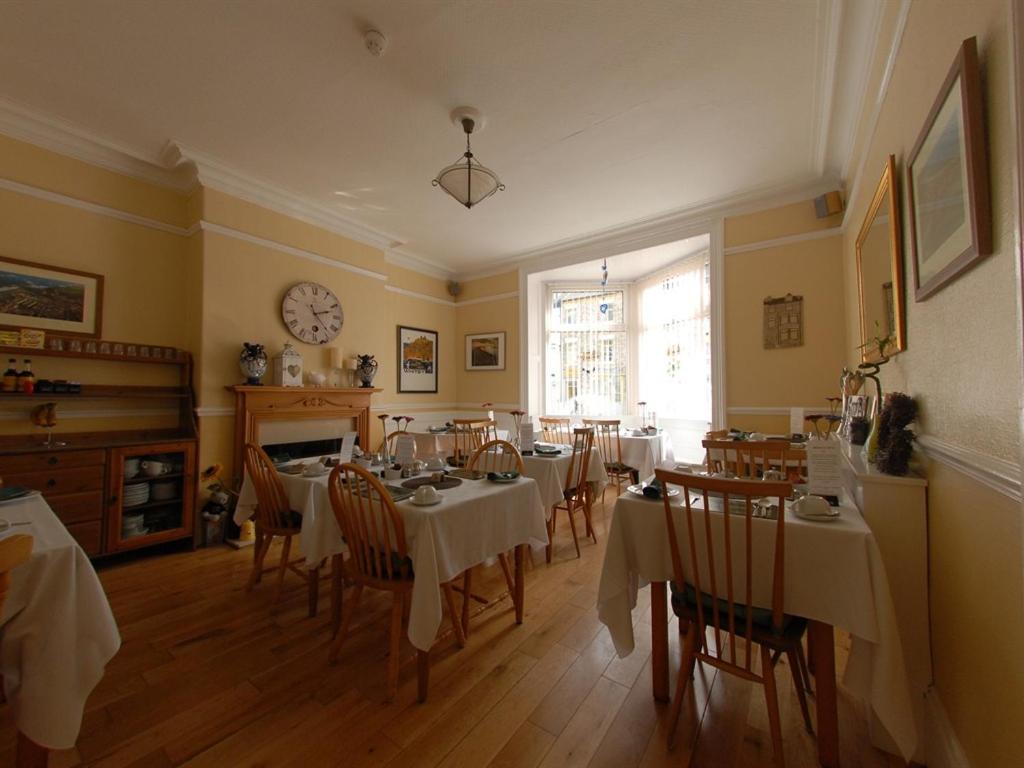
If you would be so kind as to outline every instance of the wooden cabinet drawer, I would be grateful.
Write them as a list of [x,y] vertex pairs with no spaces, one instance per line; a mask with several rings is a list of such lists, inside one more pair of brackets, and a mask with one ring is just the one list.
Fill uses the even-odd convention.
[[102,550],[102,521],[95,521],[93,522],[76,523],[66,525],[67,529],[89,556],[95,556],[101,554]]
[[24,473],[9,473],[3,476],[4,484],[10,486],[26,486],[41,491],[49,501],[50,496],[103,490],[104,469],[101,465],[49,471]]
[[103,516],[103,494],[99,491],[93,492],[47,496],[47,502],[60,520],[66,524],[78,523],[88,521],[101,520]]
[[41,452],[7,456],[0,456],[0,476],[6,480],[6,475],[25,472],[41,472],[58,469],[91,466],[102,466],[105,462],[106,453],[102,448],[93,450]]

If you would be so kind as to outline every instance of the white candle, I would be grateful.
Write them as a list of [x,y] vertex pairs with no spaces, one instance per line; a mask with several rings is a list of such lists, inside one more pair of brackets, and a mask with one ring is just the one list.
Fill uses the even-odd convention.
[[344,358],[343,349],[340,347],[331,347],[329,350],[329,361],[332,369],[340,369],[344,367]]

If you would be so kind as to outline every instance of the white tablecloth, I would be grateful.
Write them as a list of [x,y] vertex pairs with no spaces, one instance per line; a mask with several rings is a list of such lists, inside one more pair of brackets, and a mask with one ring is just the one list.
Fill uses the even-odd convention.
[[674,455],[668,434],[663,431],[655,435],[641,436],[636,437],[624,433],[620,436],[622,459],[622,463],[638,470],[640,479],[644,479],[654,474],[655,468],[665,463],[674,464]]
[[[571,454],[566,453],[557,457],[547,457],[536,455],[523,456],[525,474],[535,479],[539,487],[542,500],[548,511],[553,505],[562,501]],[[592,450],[589,462],[587,480],[595,485],[597,494],[609,480],[599,452],[595,446]]]
[[[464,480],[458,487],[441,491],[444,500],[436,506],[418,507],[407,500],[396,504],[403,516],[408,547],[415,575],[409,623],[408,637],[415,647],[426,651],[432,646],[442,619],[442,599],[439,585],[454,578],[467,569],[522,544],[547,545],[545,510],[536,481],[524,477],[511,484]],[[312,478],[281,474],[283,483],[293,509],[303,515],[300,543],[308,567],[315,567],[325,558],[347,551],[330,504],[327,485],[328,475]],[[253,486],[247,476],[243,483],[234,518],[238,524],[253,514],[256,500]]]
[[0,624],[0,671],[3,675],[4,691],[19,730],[31,740],[49,749],[70,749],[76,743],[87,698],[104,673],[104,667],[120,648],[120,636],[104,592],[90,561],[41,496],[35,494],[24,499],[0,504],[0,517],[11,523],[31,520],[31,525],[13,525],[1,535],[29,534],[35,539],[30,561],[14,569]]
[[[917,735],[894,609],[883,562],[872,532],[851,501],[845,500],[840,521],[829,523],[809,522],[786,512],[785,591],[784,611],[848,630],[854,639],[843,682],[849,690],[870,705],[908,761],[916,749]],[[614,508],[598,596],[599,617],[608,627],[620,657],[630,654],[634,646],[632,615],[638,588],[652,581],[671,581],[672,568],[662,504],[626,493],[618,499]],[[770,522],[754,519],[754,573],[771,574],[772,536],[758,537],[758,531],[774,532]],[[754,605],[770,608],[771,580],[754,578]],[[677,534],[685,536],[686,518],[681,506],[676,516]],[[744,541],[738,530],[733,541]]]

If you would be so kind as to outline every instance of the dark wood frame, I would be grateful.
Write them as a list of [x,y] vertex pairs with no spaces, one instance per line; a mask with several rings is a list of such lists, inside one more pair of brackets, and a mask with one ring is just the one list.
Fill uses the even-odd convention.
[[486,332],[465,334],[465,341],[468,346],[472,338],[479,337],[501,337],[500,346],[499,365],[492,367],[487,366],[483,367],[475,367],[471,365],[472,356],[467,345],[465,352],[466,356],[465,363],[465,371],[483,372],[502,371],[506,370],[506,354],[507,336],[505,331],[496,331],[494,332]]
[[[987,151],[983,110],[982,89],[976,39],[972,37],[964,40],[927,117],[917,140],[909,156],[906,172],[910,230],[910,242],[915,284],[915,301],[923,301],[992,252],[991,213]],[[923,145],[934,127],[934,122],[958,79],[961,86],[961,106],[966,152],[968,206],[970,215],[971,244],[954,259],[924,284],[920,281],[919,259],[914,198],[913,168]]]
[[23,328],[29,328],[41,330],[48,334],[85,338],[99,339],[102,331],[102,317],[104,277],[98,274],[48,264],[40,263],[0,256],[0,266],[5,263],[24,266],[93,279],[96,283],[95,320],[94,331],[90,333],[40,328],[31,324],[32,318],[26,316],[26,322],[16,325],[0,324],[0,329],[19,330]]
[[[397,382],[397,393],[437,393],[439,385],[439,335],[437,331],[409,326],[396,325]],[[434,368],[434,389],[408,390],[402,388],[402,330],[413,331],[433,335],[435,351]]]
[[888,237],[890,253],[890,272],[894,319],[891,346],[887,346],[887,354],[901,352],[906,349],[904,296],[903,291],[903,279],[902,236],[895,156],[890,154],[859,232],[855,243],[861,341],[861,353],[863,362],[881,359],[877,349],[870,346],[865,308],[862,259],[862,247],[869,230],[880,211],[882,201],[888,191],[889,197],[888,215],[890,222]]

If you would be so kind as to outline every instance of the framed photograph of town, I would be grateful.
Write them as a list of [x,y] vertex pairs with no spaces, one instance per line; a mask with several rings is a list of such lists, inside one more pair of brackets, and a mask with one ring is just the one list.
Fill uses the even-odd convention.
[[30,328],[67,336],[99,337],[101,333],[103,276],[65,268],[7,258],[0,255],[0,328]]
[[436,393],[438,389],[437,373],[438,369],[438,333],[434,331],[398,325],[397,331],[398,353],[398,392]]
[[466,334],[466,361],[465,368],[469,371],[497,371],[505,369],[505,332]]

